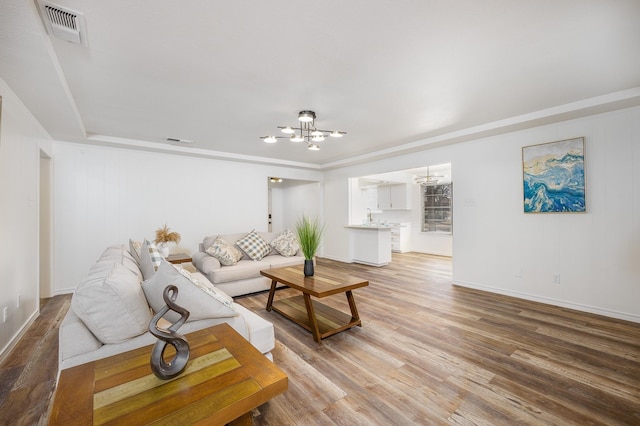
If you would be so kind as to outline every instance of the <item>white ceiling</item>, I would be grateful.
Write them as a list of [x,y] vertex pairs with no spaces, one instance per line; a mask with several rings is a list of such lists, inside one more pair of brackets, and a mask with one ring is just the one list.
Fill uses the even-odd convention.
[[[56,4],[84,13],[88,37],[87,47],[48,37],[33,0],[0,0],[0,74],[54,139],[136,146],[142,149],[163,148],[231,158],[265,157],[271,162],[321,168],[456,141],[631,105],[640,105],[640,0],[506,0],[476,1],[409,0],[235,1],[114,0],[106,1],[56,0]],[[306,109],[315,111],[319,128],[347,131],[347,137],[324,141],[317,153],[285,140],[266,145],[258,137],[277,132],[276,125],[296,125],[297,112]],[[166,137],[194,140],[188,148],[168,144]]]

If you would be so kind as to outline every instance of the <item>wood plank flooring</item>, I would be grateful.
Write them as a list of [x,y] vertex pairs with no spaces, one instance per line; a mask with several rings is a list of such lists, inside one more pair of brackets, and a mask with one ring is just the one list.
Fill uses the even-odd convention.
[[[394,254],[392,264],[378,268],[319,259],[318,267],[330,267],[370,281],[370,286],[353,291],[363,325],[332,336],[317,344],[310,333],[275,312],[266,312],[267,292],[235,299],[241,304],[274,323],[276,334],[275,362],[289,375],[289,390],[253,411],[254,425],[407,425],[411,424],[512,425],[516,424],[585,425],[640,425],[640,324],[633,323],[459,287],[451,285],[451,262],[448,258],[412,253]],[[0,424],[45,424],[57,366],[57,326],[69,305],[69,296],[56,296],[45,305],[39,318],[15,350],[0,367]],[[321,301],[345,312],[349,309],[345,295],[335,295]],[[291,288],[276,291],[275,299],[297,294]]]

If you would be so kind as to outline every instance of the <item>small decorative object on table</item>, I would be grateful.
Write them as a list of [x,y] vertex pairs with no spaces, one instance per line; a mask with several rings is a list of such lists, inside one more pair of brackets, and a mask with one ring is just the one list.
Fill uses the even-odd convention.
[[[178,293],[178,288],[173,285],[168,285],[163,292],[163,297],[166,304],[152,319],[149,325],[149,331],[159,339],[153,346],[150,363],[153,373],[160,379],[167,380],[177,376],[184,371],[189,360],[190,352],[189,345],[185,337],[176,332],[186,321],[190,315],[189,311],[175,303]],[[170,309],[176,312],[182,316],[167,329],[159,328],[157,323]],[[175,348],[176,352],[175,356],[168,362],[164,360],[164,353],[168,343]]]
[[169,250],[168,243],[173,242],[177,244],[181,241],[181,235],[176,232],[171,232],[169,227],[165,224],[163,227],[156,230],[156,237],[155,242],[162,256],[166,258],[169,254]]
[[304,270],[304,276],[314,276],[314,271],[313,258],[320,244],[324,228],[319,219],[311,219],[304,215],[297,221],[296,228],[297,234],[301,249],[305,257]]

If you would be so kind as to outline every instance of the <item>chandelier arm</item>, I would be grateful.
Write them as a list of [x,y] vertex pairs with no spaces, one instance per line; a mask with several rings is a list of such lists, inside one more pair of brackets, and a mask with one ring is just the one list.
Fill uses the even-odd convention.
[[330,130],[314,129],[321,132],[324,132],[329,133],[336,132],[345,135],[348,133],[341,131]]
[[299,122],[297,127],[287,126],[275,126],[284,132],[287,136],[277,136],[273,135],[261,136],[260,138],[265,140],[265,142],[272,143],[279,139],[289,139],[293,142],[307,142],[308,148],[312,150],[319,150],[318,145],[311,142],[318,142],[322,141],[327,137],[347,135],[347,132],[334,130],[317,129],[315,126],[316,113],[312,111],[303,110],[299,112],[298,117]]

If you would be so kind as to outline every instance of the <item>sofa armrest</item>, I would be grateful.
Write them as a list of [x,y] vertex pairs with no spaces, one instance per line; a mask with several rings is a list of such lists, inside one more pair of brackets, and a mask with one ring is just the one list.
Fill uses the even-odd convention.
[[204,252],[195,252],[192,257],[192,262],[197,269],[205,275],[207,275],[211,272],[221,267],[220,262],[215,258]]
[[102,347],[102,343],[93,335],[70,307],[60,326],[59,331],[59,363],[61,364],[66,360],[70,358],[97,350]]

